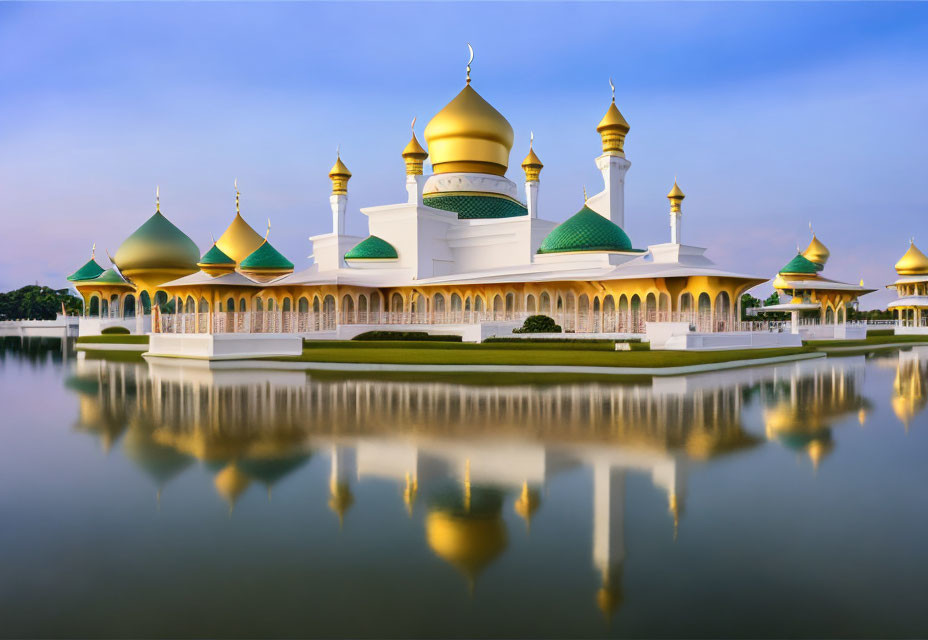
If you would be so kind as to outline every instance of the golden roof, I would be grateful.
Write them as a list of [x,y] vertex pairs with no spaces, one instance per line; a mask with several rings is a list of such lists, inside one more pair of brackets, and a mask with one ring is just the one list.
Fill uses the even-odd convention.
[[237,210],[234,219],[215,243],[217,247],[237,264],[257,249],[265,239],[247,223]]
[[486,173],[496,175],[504,175],[508,167],[509,155],[513,142],[513,129],[507,120],[468,84],[459,92],[457,96],[434,116],[425,128],[425,136],[431,156],[433,169],[436,174],[453,172]]
[[535,153],[532,147],[530,145],[530,149],[526,157],[523,161],[521,166],[524,168],[531,167],[543,168],[544,165]]
[[248,487],[251,481],[249,477],[239,469],[234,463],[230,463],[221,470],[214,478],[214,486],[223,498],[232,505],[237,499]]
[[428,546],[439,556],[457,568],[472,580],[481,570],[492,562],[506,547],[507,537],[503,520],[498,517],[471,517],[455,515],[441,511],[434,511],[428,515],[426,522],[426,533]]
[[899,275],[923,275],[928,274],[928,257],[915,246],[913,240],[909,248],[899,261],[895,265],[895,269]]
[[419,143],[414,133],[413,132],[411,139],[402,152],[402,157],[420,160],[424,160],[428,157],[428,153]]
[[685,198],[685,195],[680,188],[677,183],[675,178],[674,183],[672,188],[666,197],[671,200],[676,199],[681,200]]
[[806,249],[802,254],[805,258],[819,265],[824,265],[830,256],[830,252],[827,248],[817,237],[813,231],[812,239]]
[[597,126],[597,131],[601,133],[608,130],[615,130],[627,134],[630,129],[629,123],[619,111],[613,99],[608,108],[606,113]]
[[328,176],[331,178],[339,177],[343,177],[350,178],[352,175],[350,171],[347,167],[341,160],[339,155],[336,161],[333,165],[329,172]]

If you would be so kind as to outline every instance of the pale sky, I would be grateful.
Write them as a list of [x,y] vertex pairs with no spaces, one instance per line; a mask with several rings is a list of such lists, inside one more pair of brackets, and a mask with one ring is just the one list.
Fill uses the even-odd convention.
[[884,289],[911,236],[928,252],[926,173],[928,156],[928,3],[460,3],[447,4],[179,3],[0,3],[0,290],[35,282],[66,287],[65,276],[85,262],[95,241],[102,259],[153,212],[155,184],[161,184],[162,211],[205,251],[234,215],[233,179],[240,180],[243,216],[261,233],[271,217],[271,242],[302,269],[310,252],[308,236],[330,231],[328,171],[338,146],[354,176],[349,185],[348,232],[365,236],[366,220],[358,208],[404,201],[404,168],[400,156],[414,115],[420,140],[426,122],[463,87],[467,42],[474,44],[473,85],[510,120],[516,135],[508,177],[521,186],[530,130],[535,132],[535,149],[543,162],[540,216],[560,222],[580,209],[583,185],[592,193],[602,187],[593,159],[601,152],[595,127],[609,103],[609,76],[617,85],[617,104],[631,125],[625,149],[632,166],[626,179],[626,230],[637,248],[669,240],[666,194],[676,174],[685,193],[683,240],[709,248],[708,256],[727,268],[770,277],[809,241],[808,222],[833,253],[824,275],[881,289],[862,301],[862,308],[884,306],[895,294]]

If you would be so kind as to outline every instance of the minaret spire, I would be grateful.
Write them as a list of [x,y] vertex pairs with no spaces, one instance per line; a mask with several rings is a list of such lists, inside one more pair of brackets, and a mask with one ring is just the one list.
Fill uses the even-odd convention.
[[240,216],[240,193],[237,184],[237,178],[234,179],[235,200],[236,214]]
[[473,48],[470,43],[466,43],[469,51],[469,59],[466,68],[466,84],[469,85],[471,81],[470,72],[471,74],[471,65],[474,59],[474,52]]
[[156,185],[156,212],[160,214],[160,185]]

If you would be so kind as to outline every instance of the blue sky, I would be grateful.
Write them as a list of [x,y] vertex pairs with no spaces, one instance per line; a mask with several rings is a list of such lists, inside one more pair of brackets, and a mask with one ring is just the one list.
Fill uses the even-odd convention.
[[[928,160],[928,3],[527,3],[490,4],[0,3],[0,290],[35,282],[63,286],[65,276],[86,260],[92,243],[111,252],[153,212],[154,185],[161,184],[162,211],[206,250],[211,234],[220,235],[234,213],[233,178],[239,178],[244,216],[259,230],[272,218],[272,242],[302,268],[310,251],[307,236],[330,231],[328,171],[338,144],[351,171],[348,231],[363,234],[366,220],[358,208],[404,200],[404,170],[399,154],[408,139],[409,121],[417,115],[419,138],[426,122],[462,87],[467,41],[474,44],[473,86],[511,121],[516,135],[508,176],[518,183],[531,129],[543,162],[540,213],[560,222],[581,207],[583,184],[592,192],[602,184],[593,161],[599,150],[595,126],[608,105],[610,75],[617,85],[617,103],[632,126],[625,148],[632,165],[626,181],[626,230],[637,247],[669,239],[666,193],[676,175],[684,192],[684,241],[709,247],[712,259],[734,269],[770,276],[808,241],[809,220],[833,253],[825,275],[880,287],[894,278],[892,267],[913,235],[928,252],[926,173]],[[883,305],[893,295],[884,290],[865,299],[863,307]]]

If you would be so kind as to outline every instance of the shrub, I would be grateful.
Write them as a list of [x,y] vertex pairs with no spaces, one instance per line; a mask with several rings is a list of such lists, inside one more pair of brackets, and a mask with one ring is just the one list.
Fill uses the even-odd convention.
[[362,333],[352,338],[352,340],[359,341],[424,341],[447,342],[462,342],[462,336],[454,335],[441,335],[437,334],[433,335],[424,332],[408,331],[410,332],[376,330]]
[[121,326],[113,326],[102,329],[101,333],[105,335],[122,334],[130,334],[130,330],[128,328]]
[[521,328],[514,329],[512,333],[562,333],[561,327],[557,325],[553,318],[543,315],[533,315],[526,318]]
[[499,336],[491,336],[483,340],[483,343],[523,343],[536,345],[545,343],[552,344],[566,345],[571,344],[596,344],[613,345],[617,342],[624,342],[608,339],[592,339],[548,338],[522,338]]
[[894,335],[894,329],[869,329],[866,334],[867,337],[888,336]]

